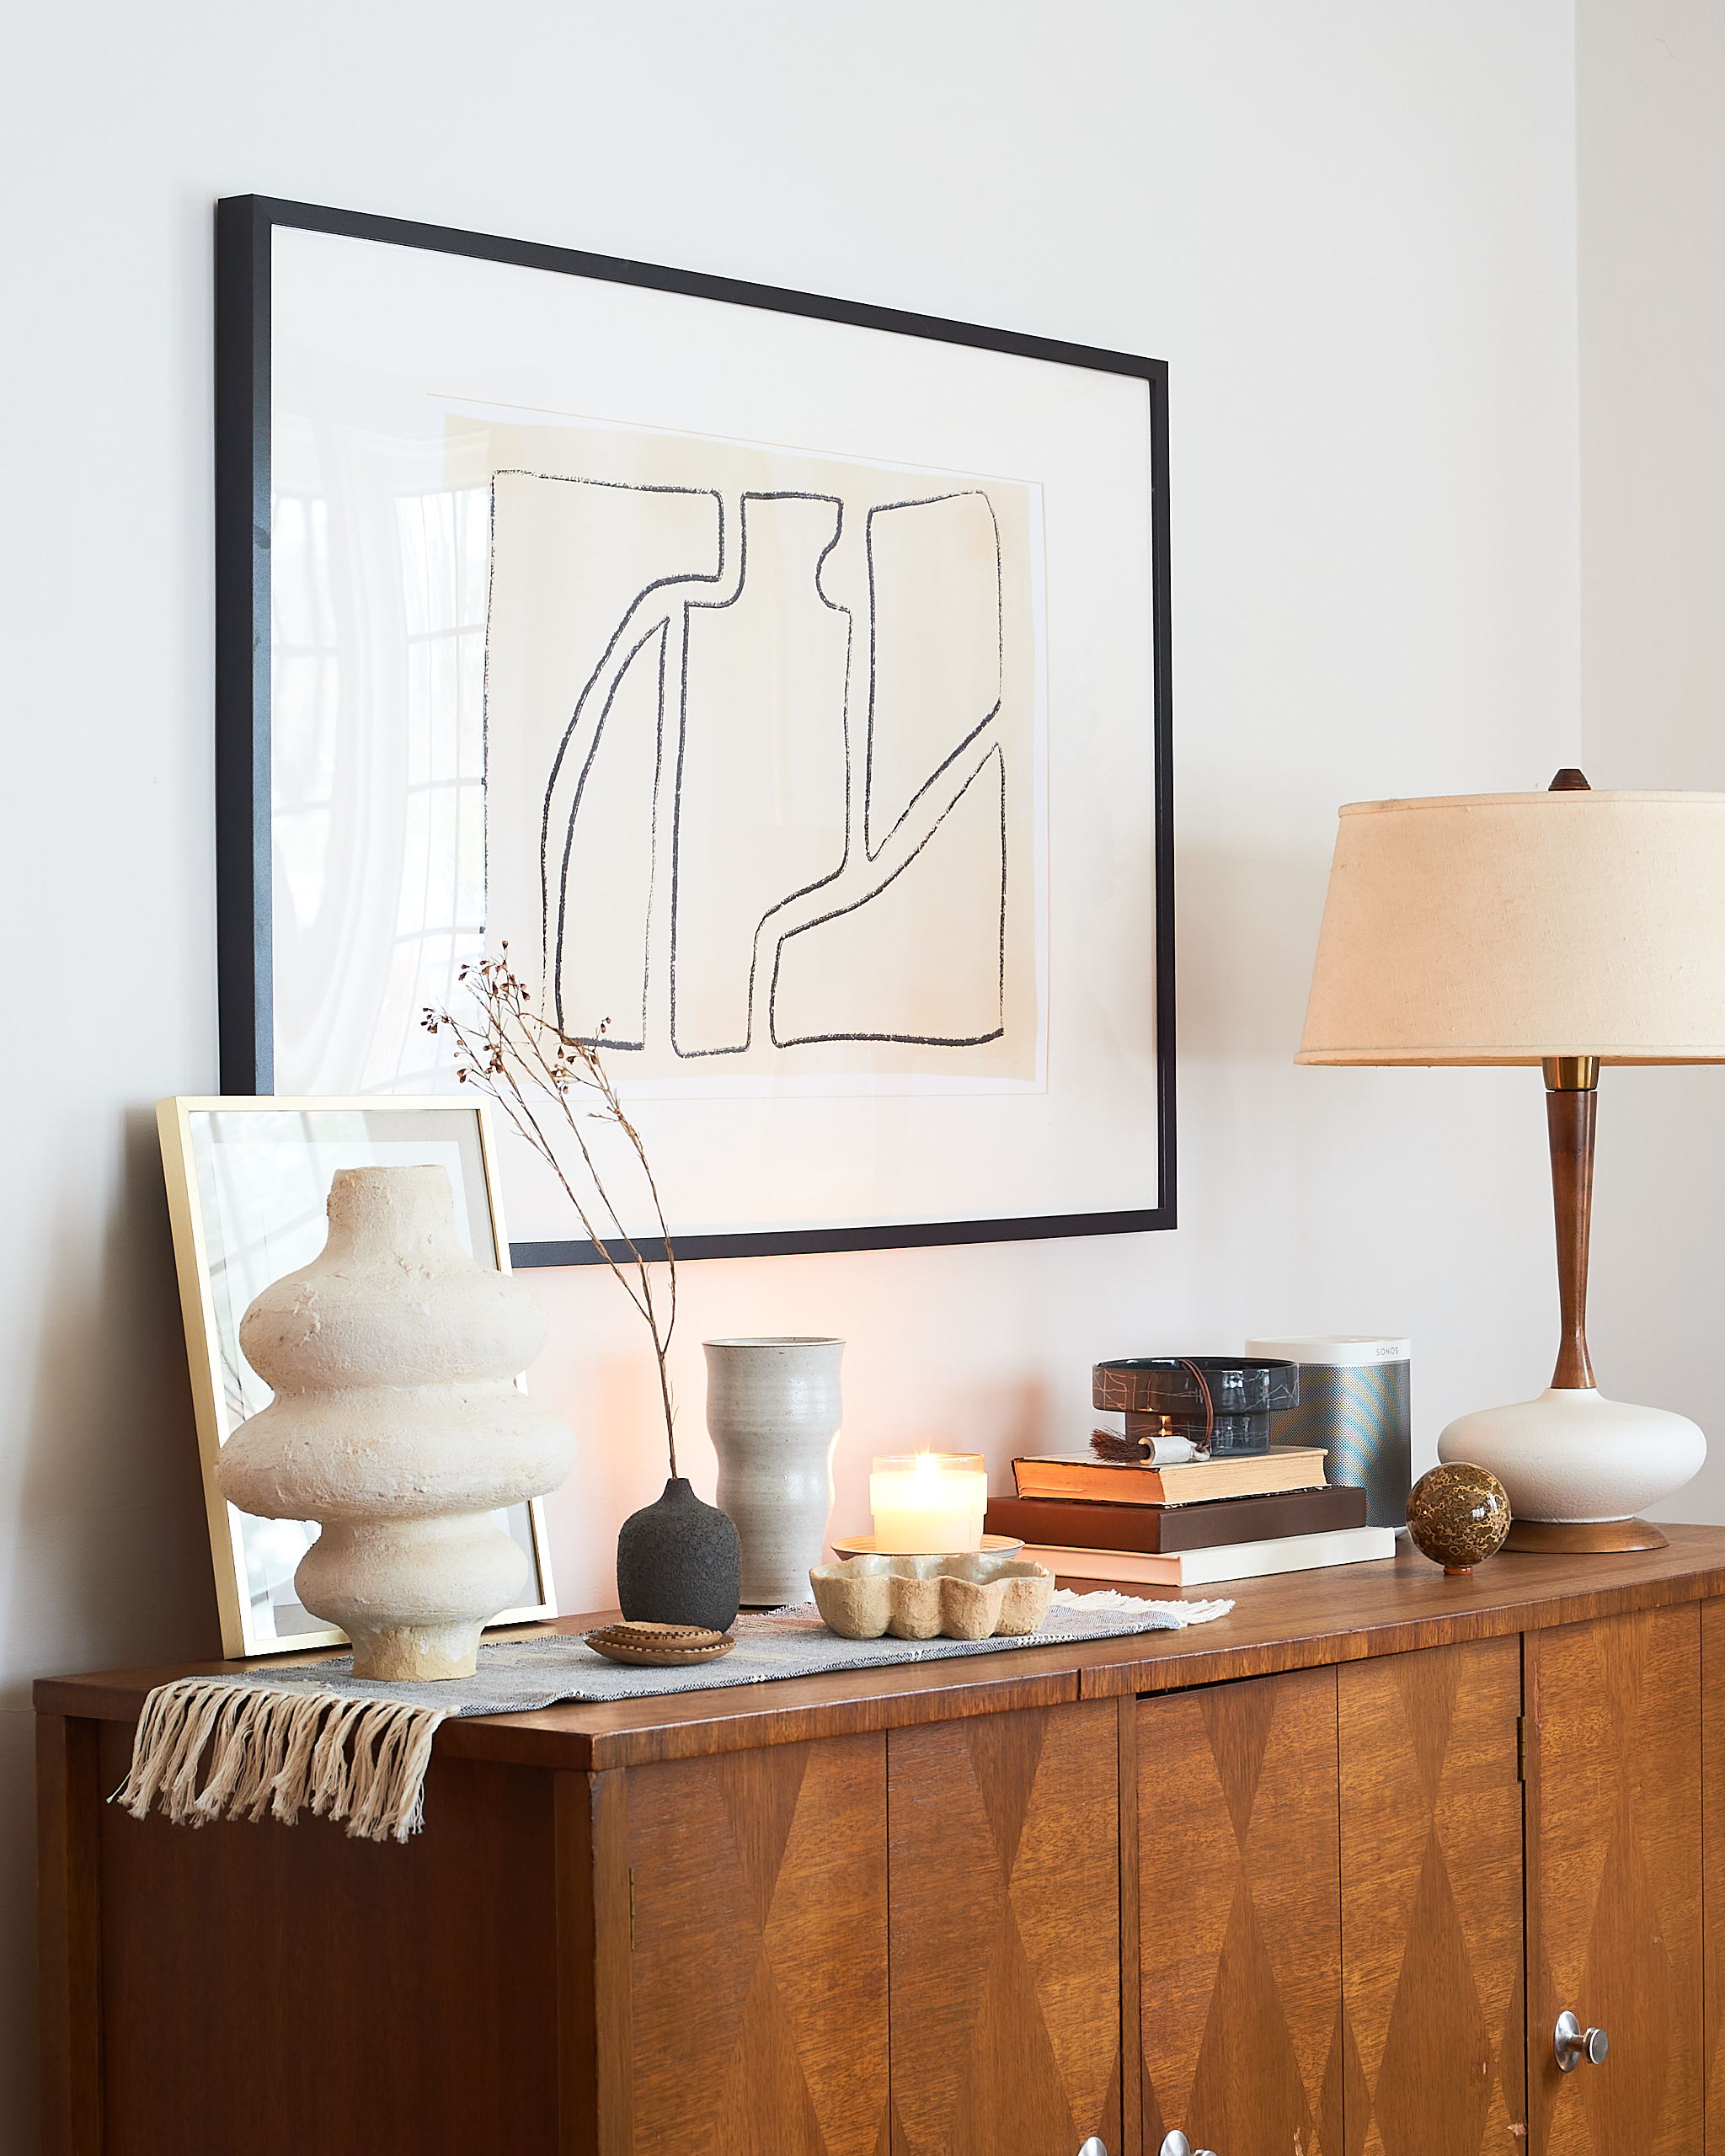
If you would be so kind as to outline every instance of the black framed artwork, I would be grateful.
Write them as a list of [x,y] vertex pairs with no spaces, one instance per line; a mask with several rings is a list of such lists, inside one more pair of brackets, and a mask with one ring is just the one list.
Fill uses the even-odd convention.
[[[425,1007],[460,1008],[462,965],[501,947],[571,1036],[596,1040],[649,1150],[679,1257],[740,1256],[1112,1233],[1174,1225],[1173,967],[1167,367],[1158,360],[649,265],[256,196],[222,201],[216,227],[217,802],[222,1082],[224,1093],[368,1097],[453,1090],[447,1038],[423,1030]],[[499,1157],[516,1265],[588,1262],[554,1178],[508,1136]]]

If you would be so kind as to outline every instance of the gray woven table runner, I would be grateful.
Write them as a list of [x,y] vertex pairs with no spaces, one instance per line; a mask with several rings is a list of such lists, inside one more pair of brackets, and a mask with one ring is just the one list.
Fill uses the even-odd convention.
[[828,1630],[810,1605],[736,1620],[736,1648],[718,1662],[671,1669],[609,1662],[574,1636],[556,1634],[482,1644],[473,1678],[418,1684],[355,1679],[350,1655],[310,1663],[264,1664],[243,1673],[183,1679],[151,1692],[140,1717],[130,1775],[115,1799],[139,1820],[156,1807],[174,1821],[195,1825],[219,1817],[293,1821],[302,1806],[347,1822],[350,1835],[403,1840],[423,1823],[423,1785],[435,1730],[446,1718],[527,1712],[564,1703],[596,1704],[751,1685],[781,1679],[939,1661],[1170,1630],[1210,1620],[1233,1607],[1230,1601],[1156,1604],[1109,1593],[1060,1597],[1037,1634],[977,1641],[846,1640]]
[[610,1662],[570,1634],[482,1643],[475,1676],[426,1684],[374,1683],[353,1678],[350,1655],[317,1663],[260,1666],[243,1680],[269,1685],[303,1684],[348,1699],[403,1700],[436,1705],[451,1716],[526,1712],[566,1703],[595,1704],[747,1685],[782,1679],[927,1662],[1172,1629],[1220,1614],[1231,1604],[1156,1604],[1140,1601],[1131,1609],[1054,1606],[1040,1630],[1029,1636],[963,1641],[847,1640],[827,1630],[810,1604],[764,1614],[743,1614],[734,1621],[735,1649],[718,1662],[683,1668],[655,1668]]

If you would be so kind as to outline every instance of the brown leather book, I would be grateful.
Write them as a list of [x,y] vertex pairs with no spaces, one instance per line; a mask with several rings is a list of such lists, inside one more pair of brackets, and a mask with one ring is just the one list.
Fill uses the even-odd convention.
[[1362,1488],[1336,1486],[1225,1499],[1171,1508],[1054,1498],[995,1497],[989,1501],[985,1522],[985,1532],[1066,1549],[1110,1550],[1151,1555],[1359,1527],[1366,1524],[1367,1494]]

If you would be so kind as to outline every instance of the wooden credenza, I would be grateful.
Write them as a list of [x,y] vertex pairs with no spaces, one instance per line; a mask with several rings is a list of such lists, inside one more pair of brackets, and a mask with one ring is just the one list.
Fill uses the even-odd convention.
[[[1725,1529],[1674,1528],[1665,1552],[1587,1559],[1507,1556],[1456,1581],[1417,1558],[1241,1585],[1231,1616],[1188,1632],[616,1705],[448,1724],[438,1733],[423,1834],[405,1848],[354,1844],[325,1822],[188,1829],[131,1820],[102,1801],[122,1780],[145,1691],[185,1668],[38,1684],[45,2148],[79,2156],[385,2155],[1071,2156],[1094,2134],[1112,2156],[1154,2156],[1172,2129],[1220,2156],[1458,2156],[1474,2150],[1684,2156],[1724,2146]],[[1610,2038],[1604,2062],[1558,2071],[1553,2031],[1564,2009]]]

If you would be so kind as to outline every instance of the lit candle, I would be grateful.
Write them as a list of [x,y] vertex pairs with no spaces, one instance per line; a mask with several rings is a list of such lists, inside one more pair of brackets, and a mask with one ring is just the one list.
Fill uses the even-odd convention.
[[946,1554],[979,1550],[987,1498],[987,1476],[982,1455],[925,1453],[874,1458],[869,1481],[875,1547],[880,1552]]

